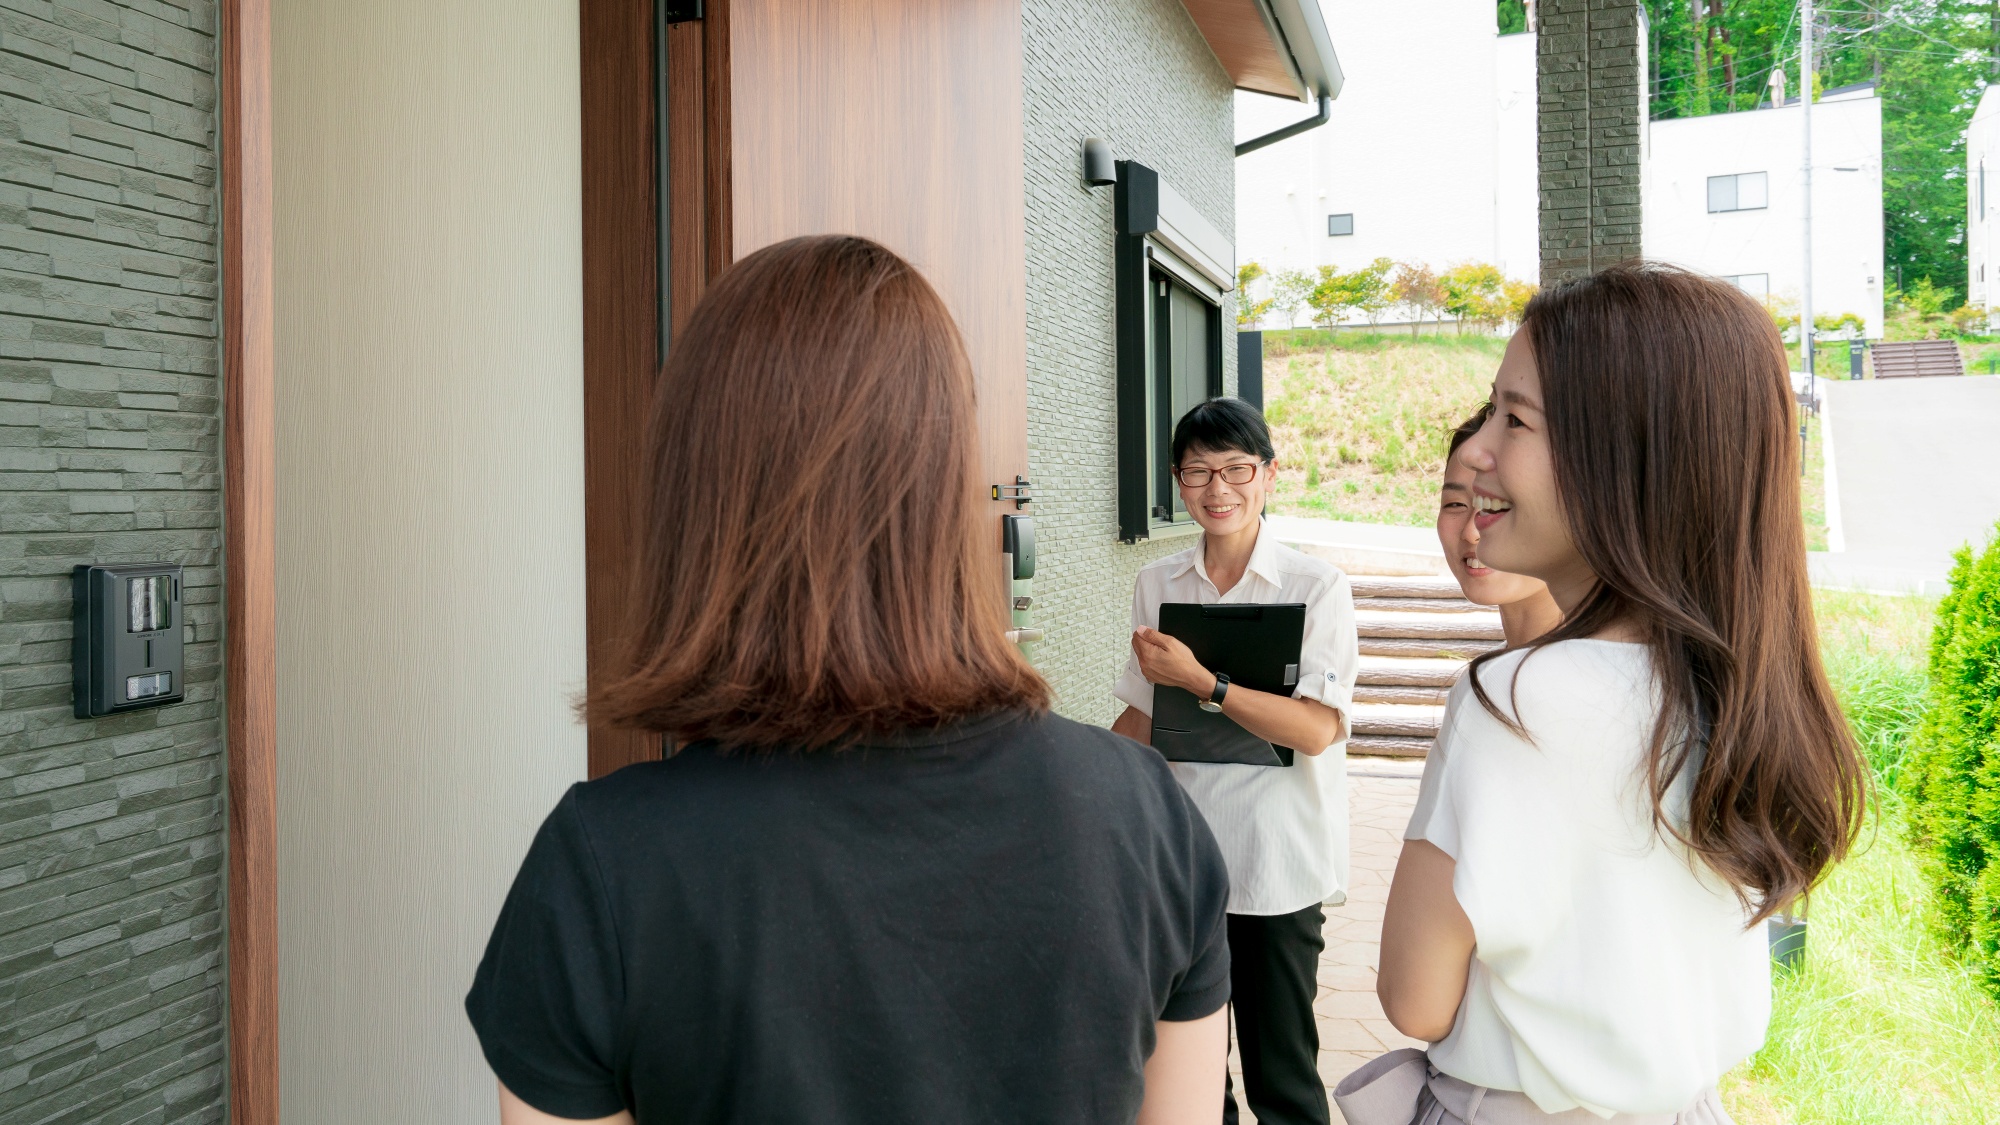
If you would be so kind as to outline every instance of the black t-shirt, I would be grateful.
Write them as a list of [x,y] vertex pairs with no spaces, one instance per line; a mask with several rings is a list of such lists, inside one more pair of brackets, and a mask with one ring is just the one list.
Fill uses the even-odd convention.
[[539,1110],[566,1118],[597,1118],[630,1107],[642,1125],[682,1122],[938,1123],[1132,1122],[1138,1112],[1156,1020],[1196,1020],[1228,999],[1227,870],[1210,832],[1157,753],[1107,731],[1052,716],[1000,715],[842,751],[725,753],[705,744],[571,788],[540,830],[507,899],[465,1005],[491,1066],[509,1089]]

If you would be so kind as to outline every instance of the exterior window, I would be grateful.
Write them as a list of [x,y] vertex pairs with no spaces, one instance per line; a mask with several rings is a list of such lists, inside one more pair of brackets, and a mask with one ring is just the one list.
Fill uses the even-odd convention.
[[1328,219],[1328,236],[1348,236],[1354,233],[1353,213],[1345,214],[1329,214]]
[[1135,161],[1120,161],[1114,199],[1115,334],[1117,350],[1117,502],[1119,539],[1128,542],[1193,533],[1198,528],[1180,500],[1170,461],[1172,428],[1189,409],[1224,392],[1224,307],[1235,278],[1234,248],[1206,217],[1150,168]]
[[1711,177],[1707,179],[1708,212],[1713,213],[1767,208],[1767,175],[1764,171]]
[[1770,274],[1733,274],[1722,279],[1759,300],[1770,295]]
[[1768,273],[1724,276],[1724,280],[1736,286],[1752,296],[1762,299],[1768,297],[1769,291]]
[[1173,478],[1170,456],[1173,427],[1187,411],[1222,392],[1220,308],[1158,269],[1153,274],[1153,335],[1149,365],[1155,411],[1151,461],[1155,502],[1151,514],[1154,524],[1188,523],[1192,520]]

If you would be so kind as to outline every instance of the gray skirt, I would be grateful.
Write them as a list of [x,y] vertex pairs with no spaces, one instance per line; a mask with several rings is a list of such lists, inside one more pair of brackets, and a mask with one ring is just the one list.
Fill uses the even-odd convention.
[[1712,1087],[1684,1109],[1674,1114],[1619,1114],[1607,1119],[1580,1108],[1555,1114],[1545,1113],[1521,1092],[1488,1090],[1439,1072],[1421,1049],[1405,1048],[1377,1057],[1344,1078],[1334,1091],[1334,1099],[1349,1125],[1618,1125],[1734,1125]]

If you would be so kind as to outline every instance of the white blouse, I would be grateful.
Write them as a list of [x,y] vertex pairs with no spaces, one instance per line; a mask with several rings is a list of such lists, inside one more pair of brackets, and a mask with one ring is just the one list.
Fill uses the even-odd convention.
[[[1523,723],[1532,741],[1512,732],[1481,705],[1464,676],[1451,692],[1441,732],[1430,755],[1406,839],[1430,841],[1456,860],[1453,890],[1474,928],[1476,944],[1465,994],[1450,1035],[1430,1048],[1431,1062],[1448,1075],[1491,1089],[1522,1091],[1546,1112],[1671,1113],[1681,1109],[1762,1044],[1770,1011],[1770,963],[1763,926],[1746,927],[1747,916],[1729,885],[1654,828],[1642,763],[1659,702],[1649,653],[1642,645],[1573,639],[1497,658],[1482,668],[1481,682],[1497,706]],[[1688,774],[1669,792],[1668,817],[1685,819]]]
[[[1297,754],[1292,767],[1174,762],[1171,770],[1204,816],[1222,851],[1231,879],[1228,913],[1269,916],[1297,911],[1346,893],[1348,870],[1348,813],[1344,742],[1336,742],[1318,755]],[[1306,609],[1298,683],[1292,696],[1312,699],[1347,716],[1358,669],[1358,642],[1350,583],[1338,567],[1279,543],[1266,525],[1261,531],[1243,577],[1225,594],[1219,592],[1205,571],[1202,542],[1143,567],[1135,579],[1132,627],[1158,628],[1161,603],[1304,603]],[[1135,657],[1130,656],[1113,689],[1117,699],[1150,716],[1153,711],[1153,685],[1142,676]]]

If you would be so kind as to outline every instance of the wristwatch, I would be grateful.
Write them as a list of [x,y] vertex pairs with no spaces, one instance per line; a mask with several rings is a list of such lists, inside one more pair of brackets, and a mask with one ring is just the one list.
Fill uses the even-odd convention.
[[1227,675],[1218,673],[1216,677],[1216,683],[1208,699],[1199,702],[1200,708],[1209,712],[1218,713],[1223,710],[1223,703],[1230,685],[1230,680]]

